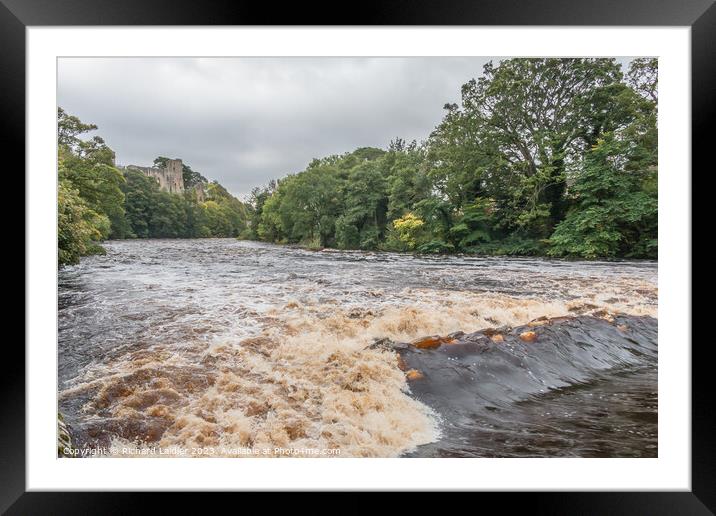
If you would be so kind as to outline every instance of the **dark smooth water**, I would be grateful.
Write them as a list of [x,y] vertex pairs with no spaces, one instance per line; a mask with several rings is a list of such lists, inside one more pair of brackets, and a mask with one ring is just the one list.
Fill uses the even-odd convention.
[[[656,355],[638,364],[613,363],[599,374],[560,383],[546,382],[544,392],[501,399],[497,411],[466,401],[459,411],[433,383],[433,397],[414,382],[406,383],[393,352],[369,349],[378,337],[407,342],[419,336],[524,324],[540,316],[600,317],[609,312],[638,317],[656,317],[657,264],[648,262],[573,262],[549,260],[464,257],[418,257],[388,253],[324,251],[318,252],[228,239],[107,242],[107,256],[87,257],[80,265],[63,268],[59,275],[59,403],[79,445],[105,445],[116,440],[168,446],[341,448],[343,456],[654,456],[656,452]],[[590,345],[597,351],[623,345],[613,334],[603,331],[591,336]],[[520,381],[509,369],[491,371],[503,383]],[[575,353],[549,366],[563,372],[574,365]],[[537,376],[547,373],[538,360],[520,371]],[[560,347],[583,349],[579,339],[561,336]],[[473,398],[481,391],[474,384],[461,387]],[[656,321],[649,338],[656,344]]]
[[[455,343],[443,345],[434,350],[421,350],[411,346],[401,351],[406,367],[421,372],[421,377],[411,382],[413,396],[440,413],[443,421],[443,435],[438,442],[419,447],[411,456],[448,457],[471,456],[509,457],[542,456],[563,457],[657,457],[657,321],[650,317],[619,316],[608,321],[597,317],[582,316],[553,320],[542,326],[524,326],[504,332],[499,343],[481,332],[462,337]],[[535,342],[525,342],[518,336],[525,331],[535,332]]]

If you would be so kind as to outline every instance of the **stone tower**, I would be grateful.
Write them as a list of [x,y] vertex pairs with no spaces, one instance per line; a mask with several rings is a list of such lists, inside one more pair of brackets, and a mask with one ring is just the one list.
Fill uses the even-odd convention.
[[181,159],[170,159],[166,162],[165,167],[160,169],[160,175],[158,178],[160,184],[160,188],[165,189],[172,193],[182,193],[185,188],[183,178],[183,168]]
[[181,159],[168,159],[164,166],[160,167],[143,167],[129,164],[126,168],[140,171],[146,175],[154,178],[159,182],[160,189],[172,193],[184,193],[185,187],[183,177],[183,164]]

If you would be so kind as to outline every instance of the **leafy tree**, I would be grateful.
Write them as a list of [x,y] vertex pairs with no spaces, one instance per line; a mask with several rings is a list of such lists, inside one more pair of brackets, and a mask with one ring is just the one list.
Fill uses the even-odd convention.
[[180,196],[163,191],[158,191],[152,198],[152,207],[151,214],[148,224],[149,235],[153,238],[176,238],[185,236],[185,212],[183,208],[184,199]]
[[[239,236],[247,227],[247,219],[249,214],[246,206],[232,195],[219,183],[214,181],[210,183],[207,188],[208,201],[214,202],[220,209],[217,211],[212,208],[212,216],[220,214],[225,220],[216,223],[213,227],[217,228],[216,232],[210,229],[212,236]],[[212,223],[206,223],[211,227]]]
[[340,192],[341,181],[338,171],[331,165],[320,164],[313,167],[309,167],[304,173],[293,176],[279,185],[279,190],[283,189],[282,201],[279,210],[282,230],[290,242],[300,242],[315,246],[325,247],[333,240],[336,220],[340,214],[342,203]]
[[260,239],[272,242],[284,243],[286,240],[286,235],[282,223],[280,210],[283,199],[283,193],[284,189],[280,186],[290,178],[286,178],[278,182],[278,186],[275,190],[265,201],[260,212],[256,212],[258,217],[257,230],[257,234]]
[[420,243],[423,237],[423,233],[425,222],[413,213],[408,213],[398,219],[394,220],[392,224],[398,241],[401,243],[403,248],[397,250],[415,250]]
[[658,99],[658,58],[637,58],[630,63],[628,73],[628,83],[634,91],[640,94],[655,105]]
[[255,239],[260,238],[259,232],[258,230],[262,215],[264,205],[269,198],[273,195],[277,187],[277,180],[271,180],[266,187],[262,188],[258,187],[253,188],[248,202],[247,209],[249,213],[249,230],[246,236],[250,239]]
[[657,115],[657,59],[636,59],[629,66],[628,79],[630,96],[626,95],[632,114],[631,123],[612,132],[606,132],[586,155],[583,169],[576,179],[572,190],[577,202],[565,220],[557,226],[550,240],[551,246],[547,253],[554,256],[572,256],[588,258],[627,256],[656,258],[658,251],[658,207],[657,176],[658,154]]
[[447,244],[449,240],[450,231],[453,225],[454,207],[449,201],[437,196],[431,196],[420,201],[415,204],[415,213],[425,222],[426,228],[432,236],[432,240]]
[[347,178],[343,191],[344,213],[338,217],[336,224],[336,240],[338,247],[346,249],[373,249],[378,246],[385,226],[388,200],[386,190],[387,186],[383,173],[373,160],[354,166]]
[[74,189],[69,181],[60,180],[58,188],[58,264],[62,265],[78,263],[81,256],[94,253],[102,252],[102,248],[98,246],[95,242],[101,239],[103,229],[110,224],[107,218],[91,210],[80,196],[78,191]]
[[500,208],[507,209],[508,226],[523,228],[532,233],[543,236],[549,232],[552,226],[562,219],[567,208],[564,198],[567,185],[567,168],[578,160],[585,147],[584,135],[593,132],[591,115],[595,114],[594,106],[605,103],[595,98],[601,89],[618,83],[621,79],[620,68],[613,59],[512,59],[503,61],[496,66],[489,62],[484,69],[483,76],[464,85],[462,91],[463,112],[481,143],[492,150],[486,155],[493,159],[499,173],[494,176],[495,181],[508,180],[508,185],[499,185],[494,193],[513,194]]
[[656,181],[655,163],[641,155],[642,151],[627,135],[607,134],[589,153],[585,161],[584,171],[573,188],[579,202],[563,222],[558,225],[550,240],[551,247],[547,253],[554,256],[572,256],[590,259],[602,257],[611,258],[621,256],[642,256],[655,258],[657,251],[657,235],[658,205],[655,187]]
[[233,236],[233,226],[226,212],[226,209],[213,200],[209,200],[202,204],[205,220],[205,225],[210,235],[214,236],[225,237]]
[[387,216],[389,220],[399,218],[406,213],[412,210],[417,202],[431,195],[433,188],[433,184],[428,176],[425,161],[425,150],[414,143],[406,148],[404,144],[391,142],[391,149],[384,159],[384,169],[387,176],[386,180],[388,184],[388,203]]
[[493,223],[492,216],[494,209],[490,200],[481,198],[465,208],[457,224],[451,227],[450,231],[450,240],[455,243],[457,248],[465,250],[472,248],[480,244],[492,241],[493,235]]
[[485,128],[483,119],[466,110],[462,110],[455,104],[446,104],[444,108],[446,112],[444,119],[431,134],[428,143],[427,161],[430,178],[433,182],[432,186],[458,210],[463,204],[469,203],[477,196],[482,194],[485,186],[485,181],[491,169],[495,164],[492,159],[492,147],[484,144],[482,134]]
[[127,236],[129,237],[146,238],[150,237],[150,222],[152,218],[155,204],[154,199],[159,193],[159,185],[154,179],[145,175],[141,172],[136,170],[128,169],[125,172],[126,181],[123,190],[125,194],[125,201],[126,219],[130,227],[130,231]]
[[125,178],[114,165],[114,153],[105,143],[101,137],[95,136],[88,140],[81,139],[80,134],[97,129],[95,125],[82,123],[77,117],[68,115],[59,107],[58,112],[58,174],[59,179],[67,181],[78,191],[80,196],[92,211],[106,216],[111,224],[103,228],[102,238],[123,236],[127,229],[124,219],[124,198],[121,188]]
[[[543,254],[597,257],[628,256],[656,256],[656,60],[633,60],[625,79],[614,59],[512,59],[485,66],[484,75],[463,85],[461,105],[447,104],[445,117],[423,145],[395,138],[385,151],[369,148],[313,160],[305,170],[253,193],[249,235],[269,241],[301,243],[305,245],[440,253],[457,251],[492,254]],[[596,197],[594,191],[600,183],[605,189]]]
[[79,147],[82,140],[78,137],[82,134],[97,129],[97,126],[93,124],[84,124],[77,117],[68,114],[60,107],[58,107],[58,146],[67,148],[71,151],[78,152]]
[[93,211],[103,214],[110,220],[110,226],[102,237],[107,238],[111,235],[115,237],[122,237],[126,231],[126,225],[124,221],[124,195],[121,188],[124,182],[124,176],[113,166],[108,164],[102,160],[96,161],[92,155],[83,158],[61,147],[59,152],[62,163],[58,173],[60,179],[68,181],[79,193],[82,198]]

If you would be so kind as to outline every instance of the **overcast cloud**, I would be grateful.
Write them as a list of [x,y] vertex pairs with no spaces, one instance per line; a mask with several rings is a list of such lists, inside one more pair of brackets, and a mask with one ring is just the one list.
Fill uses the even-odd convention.
[[58,104],[69,113],[99,126],[97,133],[115,150],[118,164],[150,165],[156,156],[178,157],[208,178],[217,180],[236,195],[242,196],[271,179],[302,170],[314,158],[351,151],[362,146],[386,147],[393,137],[424,140],[441,119],[443,104],[460,101],[460,85],[480,75],[483,66],[490,58],[469,58],[62,58],[58,65]]

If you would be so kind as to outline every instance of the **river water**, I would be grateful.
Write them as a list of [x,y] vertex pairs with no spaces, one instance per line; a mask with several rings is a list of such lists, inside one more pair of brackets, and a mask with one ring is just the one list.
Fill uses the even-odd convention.
[[[652,262],[572,262],[549,260],[452,256],[425,257],[375,252],[315,251],[229,239],[109,241],[106,255],[89,257],[59,271],[59,347],[58,360],[59,406],[71,428],[75,445],[127,449],[177,449],[212,456],[241,456],[246,450],[267,455],[337,455],[347,457],[448,456],[657,456],[656,360],[657,264]],[[394,351],[370,345],[378,338],[408,343],[418,337],[523,325],[537,318],[567,316],[583,326],[615,316],[629,326],[648,325],[640,337],[619,337],[601,328],[584,343],[572,330],[554,337],[565,351],[541,370],[538,363],[519,359],[518,370],[501,364],[490,370],[489,377],[518,382],[524,374],[545,386],[520,399],[492,390],[496,403],[477,403],[482,391],[460,384],[460,398],[433,396],[426,384],[408,381]],[[574,369],[572,342],[601,363],[598,374],[575,376]],[[637,361],[618,358],[644,354],[626,348],[643,337],[654,354]],[[448,406],[458,398],[471,407]],[[559,380],[546,382],[546,371]]]

